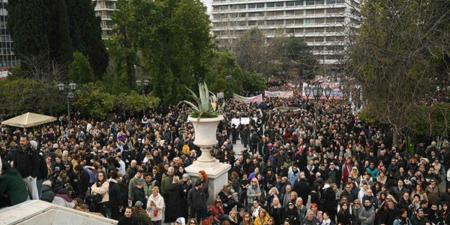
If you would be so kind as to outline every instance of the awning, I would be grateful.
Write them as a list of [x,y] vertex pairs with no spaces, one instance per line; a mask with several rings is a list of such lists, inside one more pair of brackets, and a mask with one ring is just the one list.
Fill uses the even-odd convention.
[[0,124],[4,125],[16,127],[27,128],[37,126],[43,124],[49,123],[54,121],[58,118],[54,117],[40,114],[32,113],[28,112],[28,113],[23,114],[7,120],[4,121]]

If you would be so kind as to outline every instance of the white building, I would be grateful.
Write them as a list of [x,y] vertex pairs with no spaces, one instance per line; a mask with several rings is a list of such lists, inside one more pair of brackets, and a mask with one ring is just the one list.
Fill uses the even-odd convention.
[[0,75],[0,79],[5,71],[17,65],[19,61],[18,57],[14,54],[13,47],[13,41],[11,38],[10,33],[7,28],[7,18],[8,14],[7,9],[8,0],[0,0],[0,70],[3,72]]
[[253,28],[261,29],[268,39],[280,36],[289,36],[302,37],[314,54],[322,64],[331,65],[338,64],[344,55],[350,32],[356,30],[360,24],[359,0],[213,0],[212,19],[212,30],[219,47],[232,47],[237,38],[247,31]]
[[105,40],[110,38],[112,34],[113,26],[112,15],[114,11],[116,8],[116,4],[117,0],[92,0],[95,5],[94,11],[95,11],[97,17],[99,17],[101,21],[100,25],[102,30],[102,39]]

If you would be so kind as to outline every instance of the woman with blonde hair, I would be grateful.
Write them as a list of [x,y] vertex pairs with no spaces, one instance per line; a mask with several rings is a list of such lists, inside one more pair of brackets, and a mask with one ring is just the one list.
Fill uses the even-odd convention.
[[147,204],[147,212],[153,224],[157,225],[161,225],[162,216],[163,214],[163,210],[165,206],[164,200],[160,193],[159,192],[159,188],[155,186],[155,187],[152,188],[152,193],[148,199]]
[[256,225],[267,225],[270,218],[270,215],[263,209],[262,208],[259,212],[258,218],[257,216],[253,224]]

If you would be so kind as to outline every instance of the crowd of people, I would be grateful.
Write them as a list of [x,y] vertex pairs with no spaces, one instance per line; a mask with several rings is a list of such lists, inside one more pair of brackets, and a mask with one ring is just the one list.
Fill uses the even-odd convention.
[[[395,144],[389,127],[365,123],[352,114],[348,105],[336,100],[309,101],[296,96],[289,99],[270,98],[259,104],[249,104],[227,101],[223,104],[222,113],[225,119],[219,124],[217,134],[218,144],[211,153],[222,162],[230,163],[229,181],[217,196],[209,196],[207,174],[199,170],[198,179],[189,176],[184,170],[202,153],[193,143],[194,131],[192,124],[186,122],[189,111],[183,106],[170,107],[166,112],[149,112],[142,118],[118,115],[113,119],[102,121],[74,118],[69,122],[63,116],[55,123],[28,130],[0,127],[0,155],[2,159],[2,174],[0,178],[0,207],[11,206],[30,199],[39,199],[67,207],[99,214],[119,221],[119,225],[132,224],[196,224],[267,225],[418,225],[449,224],[450,178],[450,155],[448,139],[440,138],[424,143],[411,144],[404,139]],[[250,124],[232,125],[231,118],[251,117]],[[236,144],[242,144],[245,151],[235,152]],[[284,106],[290,106],[289,110],[279,110]]]

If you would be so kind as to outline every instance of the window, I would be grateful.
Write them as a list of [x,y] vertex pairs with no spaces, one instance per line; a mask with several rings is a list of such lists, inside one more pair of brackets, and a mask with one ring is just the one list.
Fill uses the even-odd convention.
[[298,6],[303,6],[304,4],[304,0],[298,0],[300,1],[295,1],[295,5]]
[[250,4],[248,4],[248,8],[256,8],[256,4],[254,3]]
[[268,2],[267,4],[266,2],[266,7],[271,8],[271,7],[275,7],[275,3],[273,2]]
[[258,8],[264,8],[264,3],[259,3],[255,6]]
[[295,2],[291,1],[287,2],[286,3],[286,7],[294,7],[295,6]]
[[314,5],[314,0],[306,0],[306,5]]
[[325,22],[323,18],[316,18],[315,20],[315,24],[323,24]]
[[286,20],[286,24],[295,24],[295,20]]
[[284,7],[284,2],[276,2],[276,7]]
[[307,25],[311,25],[315,23],[315,20],[313,19],[304,19],[304,24]]
[[315,0],[315,5],[324,5],[324,0]]
[[291,10],[290,11],[286,11],[286,15],[289,16],[294,16],[295,15],[295,11]]
[[239,9],[246,9],[246,4],[240,4],[239,7]]
[[314,32],[317,33],[322,33],[326,30],[323,28],[314,28]]
[[315,13],[314,9],[308,9],[310,10],[306,10],[306,15],[314,15]]

